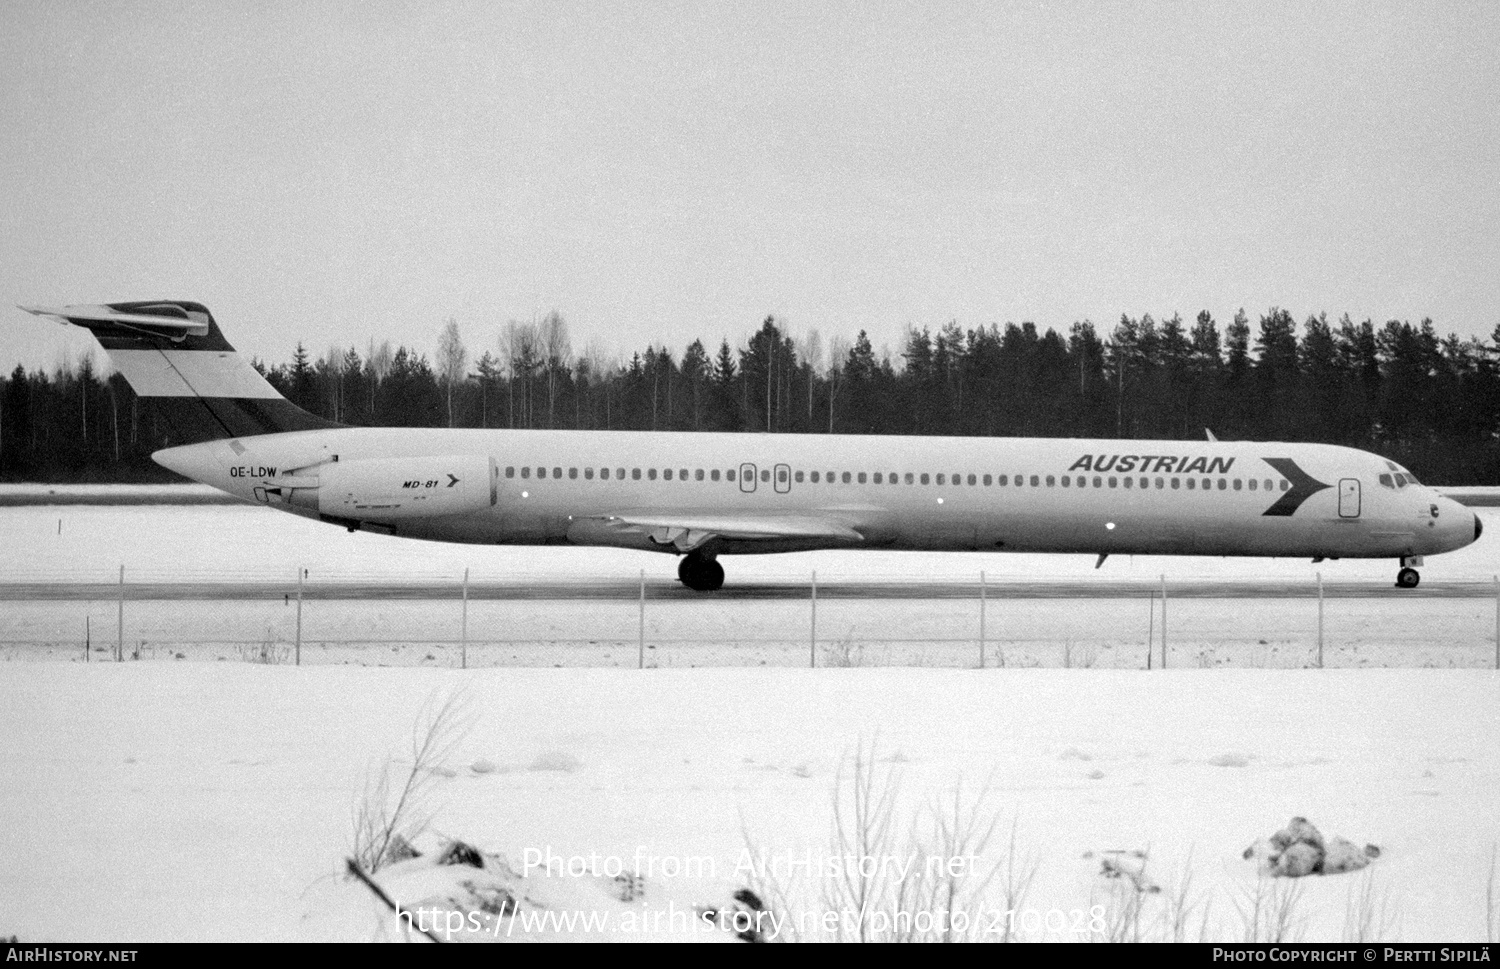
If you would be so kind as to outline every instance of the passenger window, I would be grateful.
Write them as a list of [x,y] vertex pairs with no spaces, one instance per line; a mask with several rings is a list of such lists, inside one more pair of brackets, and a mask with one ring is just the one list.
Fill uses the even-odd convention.
[[561,479],[563,475],[563,470],[559,467],[553,467],[553,479]]
[[1280,490],[1284,492],[1290,490],[1290,485],[1289,481],[1282,480],[1280,484]]
[[804,480],[804,472],[799,470],[795,472],[794,479],[796,483],[802,483]]
[[506,478],[514,478],[516,474],[516,470],[514,466],[508,466],[506,469]]
[[576,480],[578,477],[578,469],[575,467],[570,467],[568,470],[568,475],[569,479]]
[[584,469],[584,476],[586,480],[593,480],[594,476],[594,470],[591,466]]
[[1157,477],[1155,480],[1155,485],[1156,489],[1160,490],[1164,489],[1165,485],[1165,480],[1161,477]]
[[1212,479],[1208,478],[1204,478],[1202,481],[1202,490],[1212,490],[1213,484]]
[[973,486],[977,484],[977,478],[975,474],[969,474],[967,477],[967,485]]
[[1254,491],[1258,490],[1258,479],[1248,479],[1248,486],[1249,490]]
[[997,478],[997,484],[1000,486],[1006,486],[1008,483],[1008,475],[999,475]]
[[864,472],[859,472],[857,475],[857,482],[861,484],[865,484],[867,480],[867,474]]
[[719,469],[712,469],[710,473],[710,477],[712,481],[717,482],[721,479],[721,473]]
[[1033,487],[1037,487],[1039,484],[1039,477],[1036,475],[1031,475],[1030,478],[1030,485]]
[[1173,490],[1178,490],[1180,483],[1180,478],[1175,477],[1170,480],[1170,485]]
[[810,472],[810,477],[811,483],[815,483],[815,484],[820,482],[820,473],[816,471]]
[[726,480],[733,483],[736,479],[736,471],[732,469],[725,471]]
[[704,469],[695,469],[694,477],[696,481],[703,481],[705,478],[705,473]]
[[610,471],[607,467],[599,468],[599,475],[601,479],[606,480],[610,478]]
[[641,480],[641,469],[637,468],[633,468],[631,475],[632,480]]
[[905,483],[908,485],[912,485],[914,482],[914,474],[909,472],[905,474]]
[[1117,487],[1117,478],[1112,476],[1108,480],[1108,484],[1111,489]]
[[654,468],[647,469],[647,474],[648,480],[656,481],[658,477],[658,470]]
[[530,477],[530,473],[531,469],[528,465],[521,468],[521,477],[524,479]]
[[1046,479],[1046,487],[1053,487],[1055,484],[1055,478],[1051,475],[1047,475],[1045,481]]
[[769,470],[760,470],[760,482],[770,482],[770,474]]
[[992,477],[989,473],[982,476],[982,482],[984,486],[988,487],[992,485]]
[[851,473],[846,471],[842,473],[842,482],[845,484],[849,484],[851,481]]
[[919,480],[922,485],[927,485],[929,482],[929,473],[922,473]]
[[788,480],[788,472],[786,468],[777,468],[777,479],[778,483],[786,483]]
[[935,477],[935,483],[938,485],[944,485],[946,482],[946,476],[942,473],[938,473]]
[[1221,477],[1218,481],[1218,490],[1222,491],[1227,489],[1227,480]]
[[615,477],[620,480],[624,480],[626,476],[625,469],[623,468],[617,468],[615,472]]
[[955,486],[960,486],[962,483],[962,475],[956,473],[951,476],[951,483]]
[[1233,479],[1233,489],[1237,491],[1242,490],[1242,483],[1241,479]]
[[1123,486],[1128,489],[1133,487],[1134,479],[1128,476],[1123,479]]
[[670,481],[673,480],[673,470],[669,468],[663,471],[664,480]]
[[536,475],[538,479],[545,479],[547,476],[547,469],[544,467],[538,467],[536,470]]
[[899,485],[899,477],[898,473],[893,472],[889,474],[889,484],[894,485]]
[[1060,483],[1062,487],[1070,487],[1070,476],[1066,475],[1062,475],[1060,479]]
[[875,484],[883,484],[884,480],[883,473],[879,472],[873,472],[871,481]]

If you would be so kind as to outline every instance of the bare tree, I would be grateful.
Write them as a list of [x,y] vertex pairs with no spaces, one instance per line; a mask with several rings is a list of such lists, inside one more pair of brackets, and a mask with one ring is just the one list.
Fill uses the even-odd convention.
[[560,374],[567,372],[571,364],[572,351],[567,323],[555,308],[542,319],[539,334],[546,376],[548,405],[548,427],[555,427],[555,406],[560,384]]
[[829,390],[829,433],[834,433],[837,394],[843,383],[844,374],[843,369],[852,349],[851,343],[845,337],[834,337],[829,344],[829,361],[826,378]]
[[462,340],[456,320],[450,317],[444,326],[440,336],[438,347],[438,364],[441,378],[445,384],[449,427],[454,427],[453,397],[455,384],[461,382],[465,377],[467,365],[467,352]]
[[378,387],[390,372],[394,355],[390,340],[384,340],[377,347],[372,336],[368,344],[366,361],[371,377],[369,384],[369,397],[370,419],[376,421],[376,394]]
[[516,404],[515,395],[515,385],[519,381],[522,386],[521,417],[523,426],[531,427],[531,378],[542,363],[540,329],[535,323],[520,323],[511,319],[502,327],[500,346],[511,380],[511,426],[515,427]]
[[823,366],[823,351],[821,335],[816,327],[810,328],[797,351],[808,366],[807,407],[807,427],[811,431],[814,409],[814,394],[816,378]]

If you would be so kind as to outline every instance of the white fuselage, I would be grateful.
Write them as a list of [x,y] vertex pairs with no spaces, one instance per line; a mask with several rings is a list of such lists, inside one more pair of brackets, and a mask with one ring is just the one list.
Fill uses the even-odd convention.
[[[848,532],[842,536],[798,533],[713,538],[708,554],[738,554],[840,547],[902,549],[1330,557],[1409,557],[1460,549],[1477,537],[1472,513],[1418,483],[1391,485],[1396,466],[1373,454],[1339,446],[1285,443],[682,433],[347,428],[245,437],[168,449],[155,455],[162,465],[240,497],[345,525],[440,541],[500,544],[571,543],[682,552],[649,529],[621,527],[634,520],[665,521],[735,536],[734,523],[811,521]],[[382,502],[383,477],[406,461],[413,469],[398,486],[429,490],[430,503]],[[367,477],[373,498],[359,491]]]

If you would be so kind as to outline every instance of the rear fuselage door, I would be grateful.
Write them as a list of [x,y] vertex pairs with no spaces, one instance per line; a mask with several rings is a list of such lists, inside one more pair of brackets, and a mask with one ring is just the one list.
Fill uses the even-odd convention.
[[1340,480],[1339,489],[1339,515],[1343,518],[1356,518],[1360,516],[1361,510],[1361,491],[1359,479],[1345,478]]
[[790,492],[791,480],[791,472],[788,464],[776,464],[774,470],[774,488],[777,493],[784,494]]
[[750,493],[756,491],[756,482],[757,472],[756,465],[749,463],[743,463],[740,467],[740,488],[742,492]]

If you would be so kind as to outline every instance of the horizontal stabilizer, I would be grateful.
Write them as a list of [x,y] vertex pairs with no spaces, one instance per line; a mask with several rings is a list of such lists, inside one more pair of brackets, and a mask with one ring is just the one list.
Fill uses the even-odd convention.
[[24,306],[18,307],[28,313],[53,319],[59,323],[77,325],[94,330],[134,333],[177,341],[190,336],[202,337],[209,333],[209,325],[206,317],[195,318],[179,305],[169,303],[122,304],[118,307],[107,305],[75,305],[58,308]]

